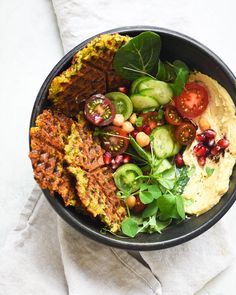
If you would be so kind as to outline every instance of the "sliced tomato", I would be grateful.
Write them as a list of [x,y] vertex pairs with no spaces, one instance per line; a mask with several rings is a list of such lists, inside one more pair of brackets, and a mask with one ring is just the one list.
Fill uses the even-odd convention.
[[[151,130],[155,129],[158,126],[160,126],[164,124],[163,120],[160,120],[158,117],[158,112],[154,111],[150,112],[149,112],[139,115],[143,118],[142,122],[142,126],[149,126]],[[141,128],[142,130],[142,127]]]
[[165,118],[168,123],[172,125],[177,125],[177,126],[181,124],[183,121],[182,117],[179,114],[176,109],[173,105],[168,105],[167,107],[166,105],[165,112]]
[[97,94],[92,96],[86,101],[85,106],[84,113],[86,117],[93,125],[100,126],[105,126],[111,123],[113,120],[115,116],[115,108],[111,101],[103,95],[101,94]]
[[205,87],[202,86],[197,83],[192,82],[186,84],[184,89],[180,96],[176,97],[175,98],[175,105],[177,109],[177,110],[182,116],[182,117],[191,119],[196,117],[202,114],[206,109],[208,105],[209,100],[208,99],[208,93]]
[[196,129],[194,125],[190,123],[185,122],[176,127],[175,134],[176,139],[180,144],[185,145],[187,145],[191,143],[195,138],[196,134]]
[[101,137],[101,142],[102,146],[106,151],[110,152],[112,156],[113,156],[124,153],[124,152],[128,147],[129,142],[128,135],[124,130],[118,127],[114,126],[109,126],[105,128],[104,127]]

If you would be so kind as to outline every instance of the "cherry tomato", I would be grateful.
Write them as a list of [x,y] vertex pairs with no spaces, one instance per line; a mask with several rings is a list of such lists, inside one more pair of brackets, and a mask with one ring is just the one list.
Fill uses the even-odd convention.
[[101,136],[101,142],[102,146],[106,151],[111,153],[112,157],[123,153],[128,147],[129,142],[128,135],[124,130],[118,127],[114,126],[109,126],[103,129],[103,131],[104,132]]
[[187,145],[191,143],[195,138],[196,134],[196,130],[194,125],[193,124],[184,122],[176,128],[175,133],[176,140],[181,144],[183,145]]
[[92,96],[86,101],[85,106],[84,113],[86,117],[93,125],[100,126],[105,126],[111,123],[113,120],[115,116],[115,108],[111,101],[103,95],[101,94],[97,94]]
[[173,105],[168,105],[165,110],[165,118],[168,123],[172,125],[180,125],[183,121],[181,117],[178,113],[176,109]]
[[131,209],[133,213],[138,214],[142,212],[146,207],[146,205],[142,203],[139,197],[137,195],[136,197],[136,202],[135,206]]
[[208,93],[206,89],[202,86],[196,83],[192,82],[193,83],[187,83],[183,91],[179,96],[175,98],[175,104],[178,112],[185,118],[190,118],[188,119],[194,118],[200,115],[206,110],[208,103]]
[[142,126],[148,126],[152,129],[151,130],[157,127],[158,126],[163,125],[163,122],[162,121],[158,119],[158,112],[152,111],[153,112],[149,112],[139,115],[143,118],[142,122]]

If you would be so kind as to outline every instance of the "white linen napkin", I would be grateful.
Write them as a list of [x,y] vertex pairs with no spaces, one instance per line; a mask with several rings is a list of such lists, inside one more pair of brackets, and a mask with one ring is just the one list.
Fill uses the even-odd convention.
[[95,294],[100,295],[152,295],[192,295],[208,281],[228,266],[232,258],[230,245],[225,229],[221,222],[197,238],[184,244],[168,249],[150,252],[141,252],[142,257],[149,267],[145,266],[125,251],[104,246],[85,237],[65,223],[52,209],[41,192],[40,188],[36,186],[20,216],[19,222],[15,229],[9,236],[4,248],[0,251],[0,295],[55,295],[71,295],[84,294],[91,295]]
[[[36,185],[20,217],[19,223],[9,237],[5,246],[0,252],[0,295],[55,295],[95,294],[102,295],[137,295],[141,294],[174,295],[191,295],[198,291],[208,281],[229,266],[232,256],[231,246],[227,230],[222,221],[200,236],[184,244],[168,249],[157,251],[139,253],[145,263],[143,264],[125,251],[104,246],[85,237],[66,224],[52,209],[42,194],[41,190]],[[147,1],[131,0],[127,1],[109,0],[52,0],[57,17],[63,45],[66,52],[85,39],[104,30],[120,26],[135,24],[157,25],[185,32],[194,26],[188,14],[191,9],[190,1],[168,1],[151,0]],[[175,13],[165,10],[171,7]],[[184,5],[185,13],[181,10]]]

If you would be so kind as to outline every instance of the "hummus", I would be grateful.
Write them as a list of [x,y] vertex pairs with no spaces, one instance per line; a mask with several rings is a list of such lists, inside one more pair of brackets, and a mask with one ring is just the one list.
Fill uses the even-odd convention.
[[[190,202],[186,202],[185,209],[186,213],[199,215],[207,211],[217,204],[229,187],[229,181],[236,159],[236,125],[235,106],[230,96],[225,89],[214,80],[206,75],[199,73],[194,73],[190,75],[189,82],[196,82],[202,84],[208,90],[209,98],[209,103],[205,112],[199,117],[193,120],[198,124],[200,118],[206,119],[210,124],[211,128],[217,132],[216,141],[226,136],[230,143],[229,148],[226,149],[224,156],[221,156],[217,163],[207,157],[205,167],[200,167],[197,161],[197,157],[193,153],[193,147],[197,144],[196,140],[187,148],[183,154],[185,165],[194,166],[195,170],[184,190],[183,195],[185,199],[190,199]],[[206,172],[206,167],[214,169],[212,175],[208,176]]]

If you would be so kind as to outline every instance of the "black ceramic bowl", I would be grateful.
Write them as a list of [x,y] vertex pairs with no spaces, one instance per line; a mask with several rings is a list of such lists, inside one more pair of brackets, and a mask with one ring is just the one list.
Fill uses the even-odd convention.
[[[131,238],[123,239],[108,233],[105,235],[100,233],[101,225],[90,219],[81,215],[76,214],[73,208],[65,208],[60,197],[52,197],[47,189],[43,191],[47,199],[58,214],[68,223],[73,227],[88,237],[104,244],[115,247],[132,250],[154,250],[166,248],[183,243],[199,235],[207,230],[217,222],[228,210],[233,204],[236,198],[236,167],[231,177],[230,186],[228,191],[218,204],[212,209],[198,217],[193,217],[179,224],[171,226],[161,233],[148,234],[142,233],[132,239]],[[210,76],[216,80],[224,87],[225,87],[236,103],[236,80],[232,73],[219,57],[207,48],[198,42],[186,36],[176,32],[156,27],[136,27],[122,27],[104,33],[112,33],[117,32],[134,36],[144,31],[150,31],[157,32],[161,37],[162,42],[161,59],[171,61],[177,59],[183,60],[191,69],[195,69]],[[74,48],[62,58],[50,73],[44,82],[38,94],[33,108],[30,126],[34,126],[35,119],[47,105],[47,101],[48,89],[52,79],[70,66],[71,61],[74,54],[85,46],[90,41],[96,36],[93,36]]]

